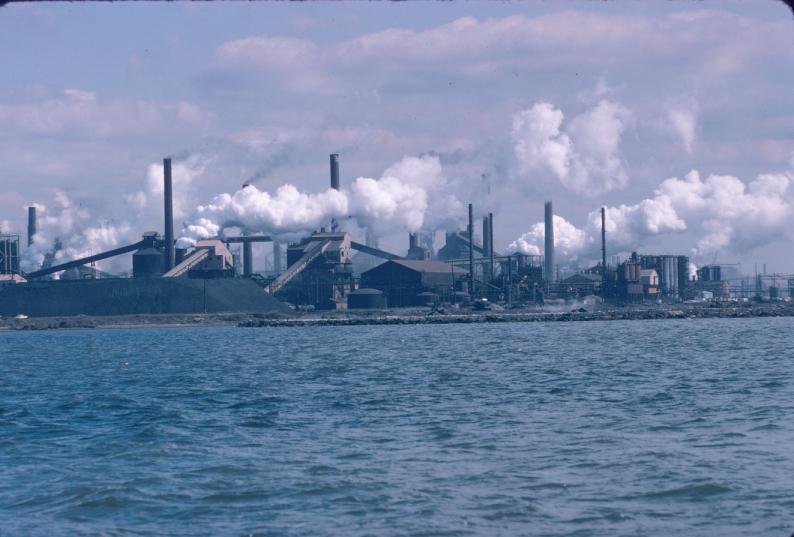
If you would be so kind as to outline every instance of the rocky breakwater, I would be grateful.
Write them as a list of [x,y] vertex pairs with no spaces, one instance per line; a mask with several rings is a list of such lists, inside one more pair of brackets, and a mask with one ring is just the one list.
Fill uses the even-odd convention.
[[379,314],[331,314],[324,316],[308,316],[285,319],[262,319],[254,317],[242,322],[237,326],[246,327],[328,326],[419,324],[490,323],[507,322],[552,322],[575,321],[604,321],[670,319],[777,317],[794,316],[794,306],[787,304],[722,307],[703,306],[675,308],[608,308],[592,311],[581,309],[564,312],[527,311],[473,312],[447,313],[431,312],[427,313],[415,312],[404,314],[385,311]]

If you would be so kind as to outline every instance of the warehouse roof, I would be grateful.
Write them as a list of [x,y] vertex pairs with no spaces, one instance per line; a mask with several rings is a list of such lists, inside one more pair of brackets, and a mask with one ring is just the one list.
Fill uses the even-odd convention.
[[425,260],[408,260],[398,259],[387,262],[395,263],[418,272],[429,273],[440,273],[449,274],[453,272],[456,274],[468,274],[467,270],[457,267],[453,267],[449,264],[441,261]]

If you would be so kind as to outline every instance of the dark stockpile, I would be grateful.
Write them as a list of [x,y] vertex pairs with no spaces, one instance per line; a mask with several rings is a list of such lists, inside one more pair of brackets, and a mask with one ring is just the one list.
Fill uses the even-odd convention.
[[109,315],[244,312],[288,315],[292,312],[286,305],[272,297],[254,282],[243,279],[198,279],[176,278],[144,279],[119,279],[32,282],[7,287],[0,292],[0,314],[5,316],[23,314],[33,317],[83,315]]

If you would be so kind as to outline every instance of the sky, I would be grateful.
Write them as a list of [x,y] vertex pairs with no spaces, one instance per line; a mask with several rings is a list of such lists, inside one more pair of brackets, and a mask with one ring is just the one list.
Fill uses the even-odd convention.
[[[41,261],[57,236],[63,242],[62,260],[136,241],[145,230],[162,230],[162,158],[173,157],[177,226],[181,238],[188,243],[233,225],[291,240],[334,217],[359,238],[369,228],[384,248],[404,253],[409,230],[441,231],[464,225],[466,203],[473,203],[478,216],[493,211],[496,250],[542,253],[543,200],[554,200],[559,258],[585,264],[599,257],[597,209],[606,205],[609,255],[639,252],[689,254],[696,263],[738,263],[749,274],[756,263],[766,263],[770,272],[794,273],[794,105],[794,18],[784,3],[723,1],[715,2],[550,2],[62,3],[9,4],[0,9],[0,229],[25,235],[26,206],[38,206],[41,230],[26,259],[29,268]],[[328,193],[328,154],[339,153],[343,194]],[[267,252],[258,246],[259,264],[265,265]]]

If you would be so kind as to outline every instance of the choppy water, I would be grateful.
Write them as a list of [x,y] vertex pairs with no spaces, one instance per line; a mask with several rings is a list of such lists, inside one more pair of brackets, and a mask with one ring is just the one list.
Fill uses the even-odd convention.
[[792,319],[756,319],[475,325],[284,328],[276,329],[149,329],[0,333],[0,535],[606,535],[788,535],[794,530],[794,399]]

